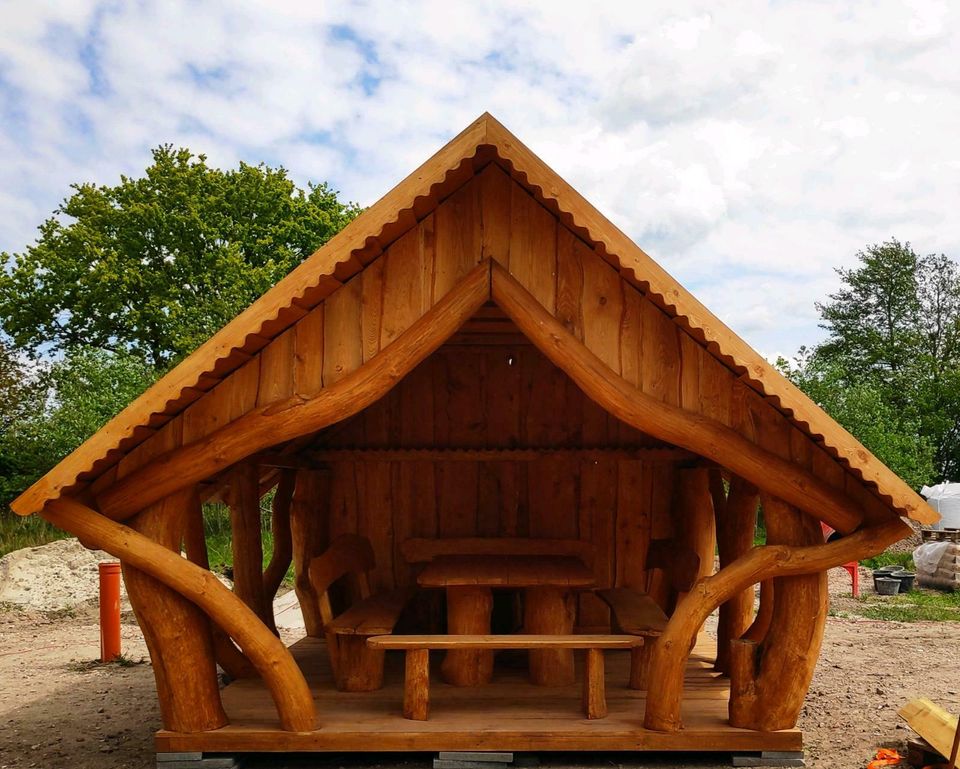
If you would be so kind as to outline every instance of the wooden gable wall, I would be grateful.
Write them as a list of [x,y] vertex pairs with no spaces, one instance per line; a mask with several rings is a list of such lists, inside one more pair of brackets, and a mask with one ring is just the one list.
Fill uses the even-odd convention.
[[862,502],[868,519],[889,515],[887,508],[798,428],[695,341],[499,167],[492,162],[383,251],[381,255],[290,328],[264,346],[258,354],[164,426],[94,484],[94,493],[139,467],[155,455],[205,436],[257,406],[282,401],[296,394],[307,396],[358,368],[389,343],[453,287],[477,262],[489,257],[501,263],[580,340],[613,370],[643,391],[667,402],[721,421],[762,446],[813,470],[818,476]]

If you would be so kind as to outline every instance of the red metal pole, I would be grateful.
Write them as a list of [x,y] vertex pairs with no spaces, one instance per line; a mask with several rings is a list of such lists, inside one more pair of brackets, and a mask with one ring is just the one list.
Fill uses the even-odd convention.
[[101,662],[108,662],[120,656],[121,652],[120,619],[120,592],[121,566],[119,562],[104,562],[99,564],[100,620]]

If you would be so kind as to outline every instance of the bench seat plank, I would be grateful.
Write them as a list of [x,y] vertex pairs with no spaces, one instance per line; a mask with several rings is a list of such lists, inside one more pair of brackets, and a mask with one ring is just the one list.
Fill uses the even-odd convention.
[[372,596],[356,603],[326,625],[324,630],[339,635],[351,635],[374,636],[391,633],[411,594],[407,588]]
[[631,635],[551,635],[529,634],[509,634],[507,635],[379,635],[367,639],[367,644],[372,648],[396,650],[425,649],[542,649],[546,648],[561,649],[629,649],[642,646],[644,641],[642,637]]
[[669,618],[649,595],[637,592],[629,588],[614,588],[595,591],[597,595],[609,605],[614,615],[616,624],[622,632],[640,636],[658,636],[665,630]]

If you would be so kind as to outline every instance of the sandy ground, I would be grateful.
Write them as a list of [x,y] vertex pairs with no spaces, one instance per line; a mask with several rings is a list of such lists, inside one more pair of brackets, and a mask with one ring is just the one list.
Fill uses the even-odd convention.
[[[103,666],[93,663],[100,649],[94,608],[84,607],[54,615],[8,608],[0,613],[0,769],[30,767],[57,769],[143,769],[154,766],[151,735],[160,725],[152,672],[143,640],[131,617],[123,628],[124,655],[133,664]],[[863,768],[878,746],[901,746],[911,733],[897,717],[896,709],[909,698],[923,694],[956,713],[960,708],[960,623],[900,624],[830,617],[828,621],[822,655],[801,718],[809,767]],[[639,759],[603,753],[584,763],[584,756],[543,756],[543,766],[584,766],[709,767],[730,766],[707,757],[645,756]],[[429,766],[429,756],[403,757],[383,756],[354,759],[336,756],[280,764],[271,759],[256,766],[340,766]],[[831,580],[836,590],[849,589],[849,579],[842,571]]]

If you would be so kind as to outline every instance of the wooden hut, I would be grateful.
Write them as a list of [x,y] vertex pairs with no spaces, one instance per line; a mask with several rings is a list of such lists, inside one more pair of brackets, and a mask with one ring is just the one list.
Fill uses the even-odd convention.
[[[827,607],[826,569],[876,553],[910,532],[901,516],[928,523],[937,517],[921,498],[750,348],[490,115],[483,115],[17,499],[13,510],[42,517],[122,560],[127,588],[152,656],[163,723],[155,741],[160,751],[669,750],[800,750],[796,721],[817,659]],[[201,504],[212,498],[231,506],[235,582],[231,592],[208,571]],[[288,649],[275,633],[272,600],[291,563],[309,637]],[[259,505],[271,490],[274,549],[264,571]],[[758,502],[762,503],[767,545],[753,546]],[[699,631],[719,607],[718,643]],[[443,664],[430,667],[430,649],[447,651]],[[843,535],[827,544],[822,523]],[[220,689],[218,664],[233,681]]]

